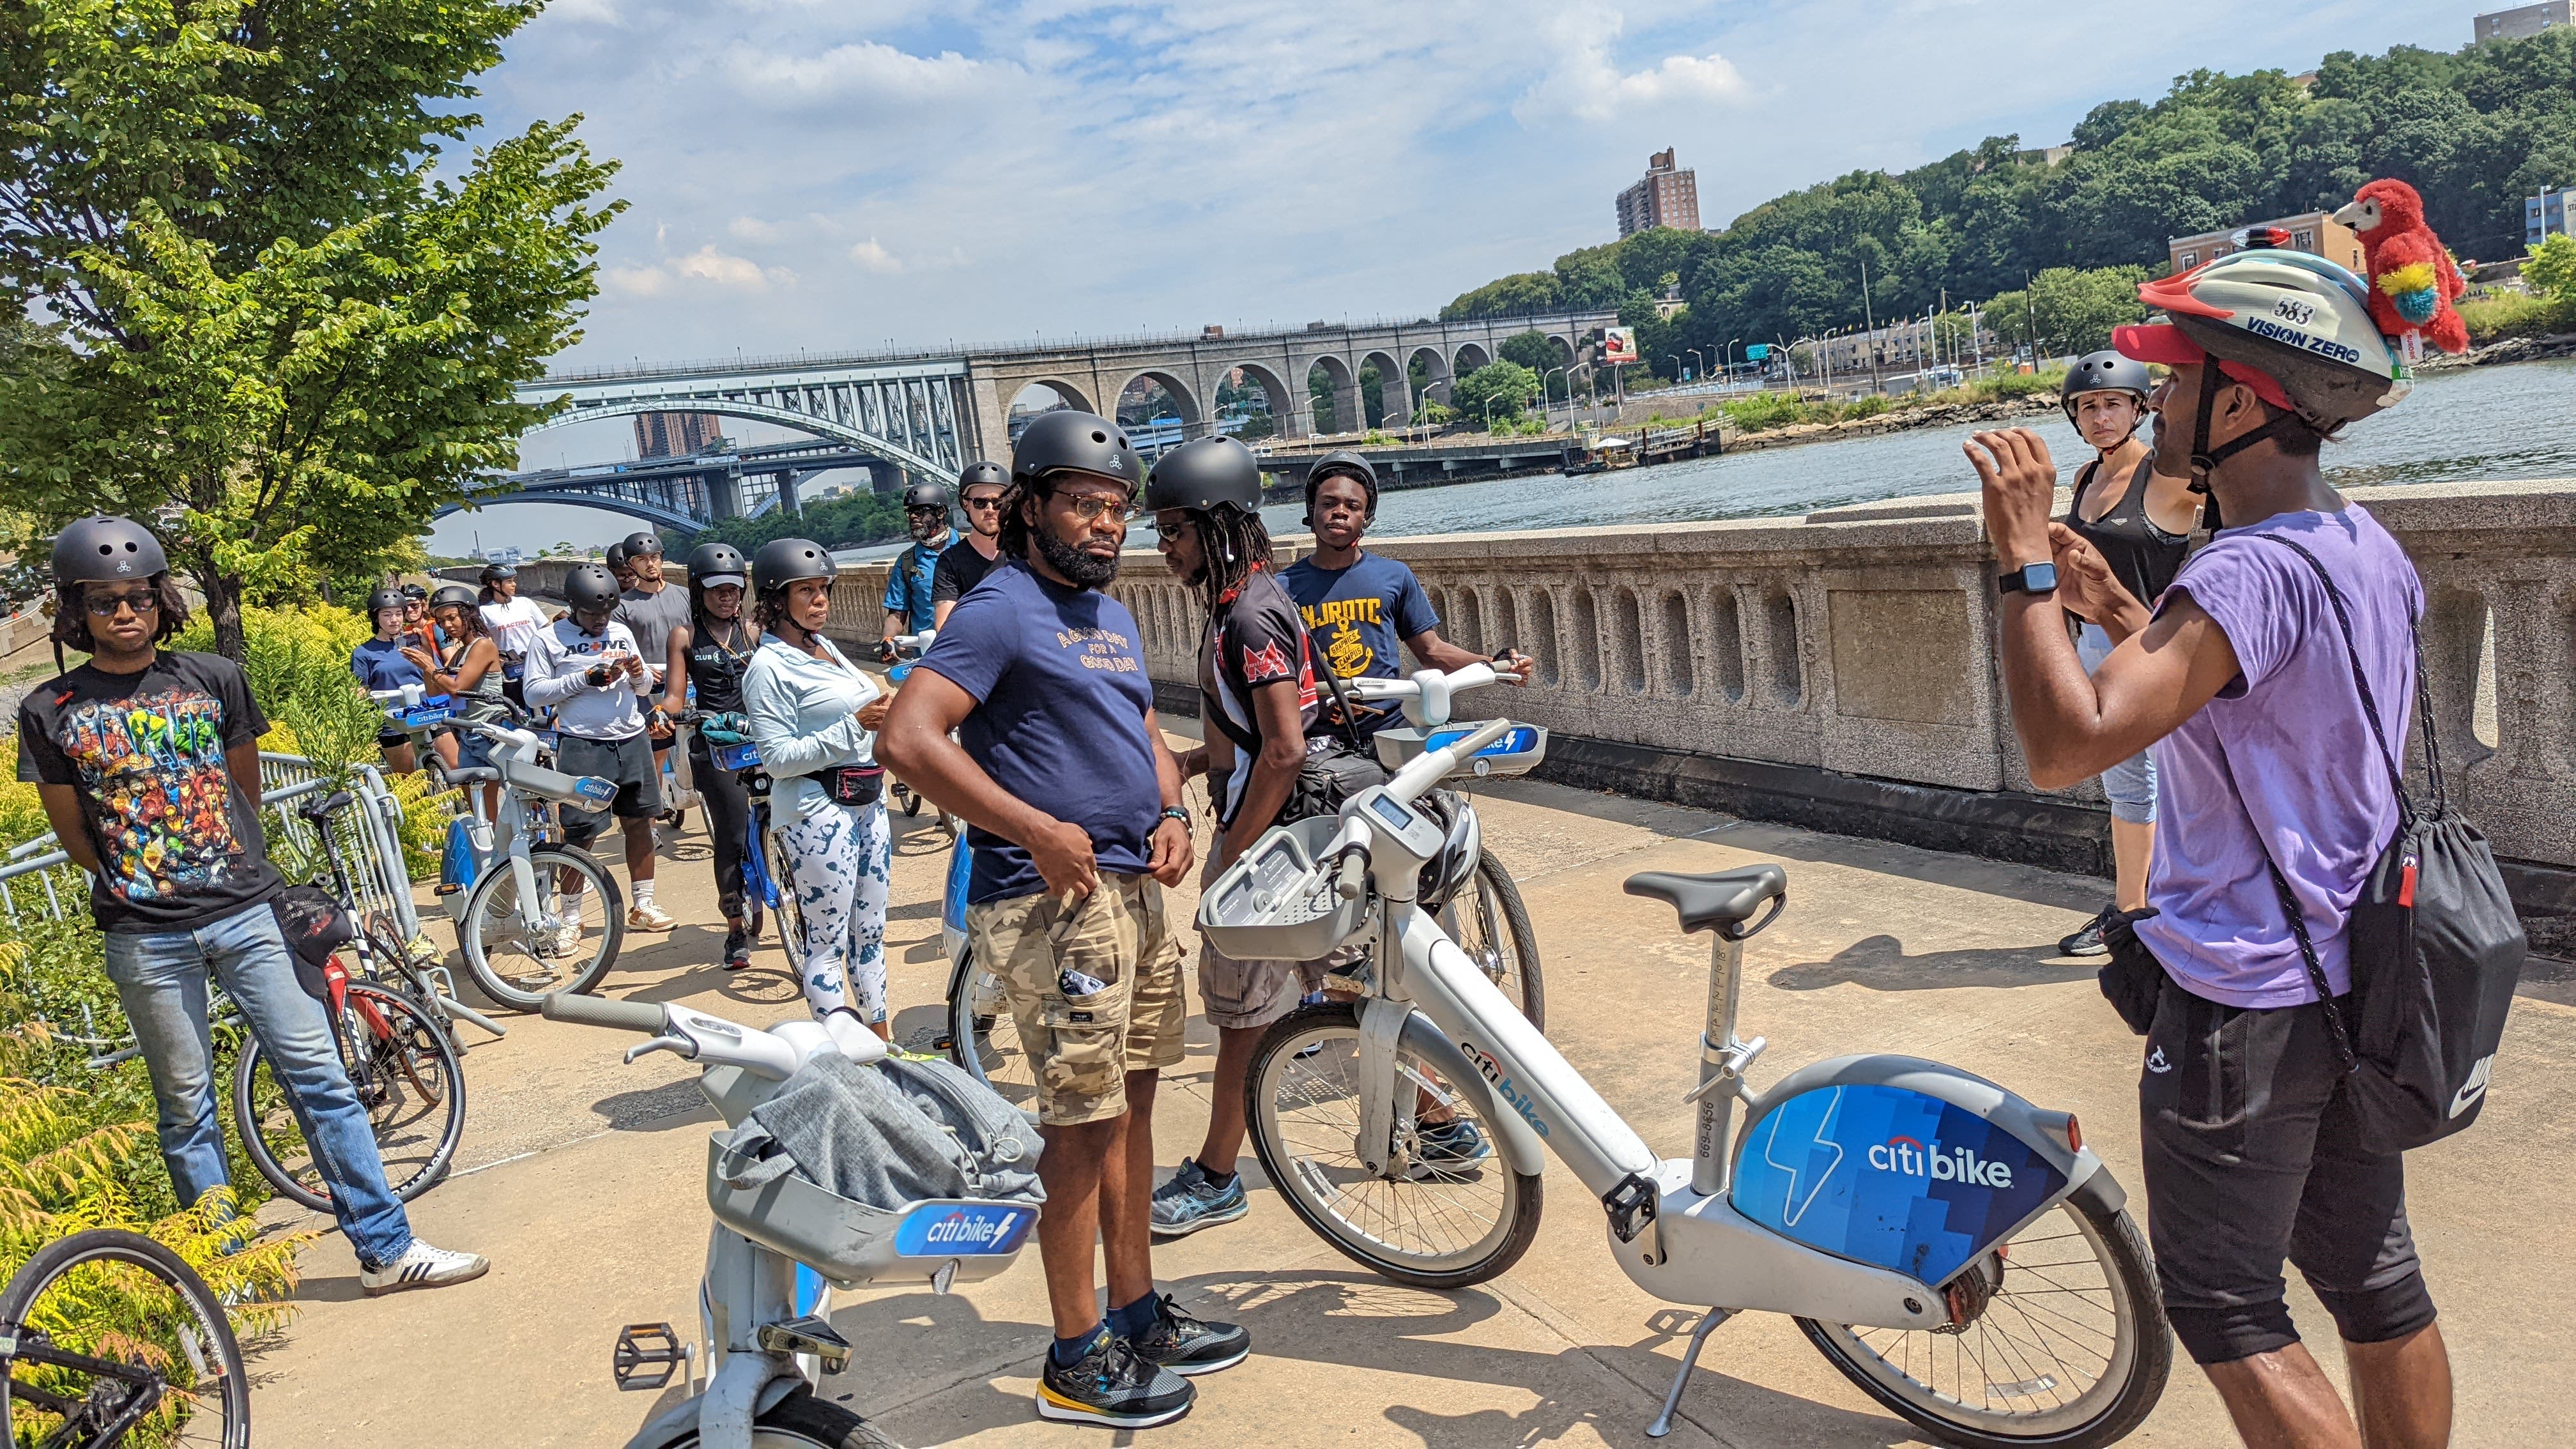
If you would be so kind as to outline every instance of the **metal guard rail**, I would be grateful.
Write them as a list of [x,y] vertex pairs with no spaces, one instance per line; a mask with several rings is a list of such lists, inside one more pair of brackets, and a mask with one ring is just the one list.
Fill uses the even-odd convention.
[[[393,918],[408,941],[422,933],[400,840],[403,809],[377,765],[361,764],[352,771],[352,803],[337,814],[333,823],[348,853],[362,920],[381,910]],[[307,860],[323,859],[318,833],[285,804],[321,790],[329,783],[305,757],[262,751],[260,757],[263,807],[277,807],[280,836]],[[12,883],[34,875],[44,891],[43,914],[58,922],[69,913],[53,871],[71,862],[54,833],[49,832],[11,848],[0,859],[0,906],[14,924],[21,919],[21,904],[15,900]]]

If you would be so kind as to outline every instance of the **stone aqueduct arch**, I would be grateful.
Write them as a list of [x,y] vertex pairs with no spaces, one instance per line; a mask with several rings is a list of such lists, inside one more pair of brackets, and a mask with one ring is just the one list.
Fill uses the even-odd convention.
[[[1180,372],[1168,368],[1152,367],[1131,372],[1111,396],[1115,399],[1123,399],[1128,389],[1141,379],[1159,384],[1175,401],[1186,432],[1195,434],[1198,426],[1211,412],[1202,404],[1195,386]],[[1211,385],[1208,395],[1212,400],[1214,391]]]

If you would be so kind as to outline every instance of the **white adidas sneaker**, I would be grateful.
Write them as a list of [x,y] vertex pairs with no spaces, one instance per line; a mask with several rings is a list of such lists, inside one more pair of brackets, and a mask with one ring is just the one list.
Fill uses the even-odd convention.
[[489,1269],[489,1261],[480,1255],[441,1250],[416,1237],[402,1256],[378,1269],[362,1269],[359,1280],[363,1291],[371,1296],[417,1288],[448,1286],[482,1277]]

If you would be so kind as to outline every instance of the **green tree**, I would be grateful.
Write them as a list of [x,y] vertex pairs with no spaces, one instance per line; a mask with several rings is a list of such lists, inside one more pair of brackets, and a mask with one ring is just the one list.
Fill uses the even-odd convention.
[[1452,388],[1452,405],[1462,421],[1474,426],[1483,426],[1489,416],[1497,424],[1507,420],[1517,421],[1539,393],[1539,377],[1529,368],[1512,361],[1497,361],[1458,378]]
[[2147,277],[2145,267],[2128,266],[2086,270],[2055,268],[2039,273],[2028,289],[1999,294],[1982,305],[1987,326],[2011,345],[2034,345],[2049,354],[2081,354],[2108,348],[2113,327],[2145,320],[2146,310],[2136,295],[2136,286]]
[[2535,293],[2554,300],[2576,302],[2576,239],[2562,232],[2546,237],[2539,246],[2532,249],[2521,270],[2527,286]]
[[51,319],[37,339],[0,365],[0,503],[47,527],[94,509],[181,520],[167,531],[174,561],[206,595],[217,648],[240,658],[244,598],[299,598],[310,580],[377,569],[479,474],[515,467],[518,435],[555,409],[515,402],[514,391],[577,335],[577,308],[594,293],[594,238],[623,204],[597,202],[611,174],[573,135],[575,120],[537,124],[448,169],[445,148],[481,123],[456,105],[539,3],[527,0],[21,0],[0,30],[0,312]]

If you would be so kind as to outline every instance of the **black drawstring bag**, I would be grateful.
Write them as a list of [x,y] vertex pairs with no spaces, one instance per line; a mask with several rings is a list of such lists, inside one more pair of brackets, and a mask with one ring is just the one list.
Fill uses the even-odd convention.
[[2489,1076],[2527,953],[2527,940],[2484,835],[2450,807],[2419,641],[2409,622],[2417,663],[2417,701],[2431,806],[2421,811],[2407,794],[2398,760],[2361,666],[2345,600],[2321,562],[2304,546],[2278,535],[2257,534],[2298,552],[2324,585],[2340,626],[2357,690],[2399,803],[2399,827],[2365,881],[2349,920],[2352,995],[2342,1008],[2333,999],[2298,903],[2266,847],[2266,863],[2358,1101],[2360,1133],[2370,1150],[2391,1154],[2430,1143],[2469,1126],[2484,1105]]
[[336,950],[356,939],[356,926],[349,914],[330,893],[315,885],[287,886],[272,902],[272,908],[291,954],[300,986],[317,1000],[327,999],[327,988],[322,969]]

